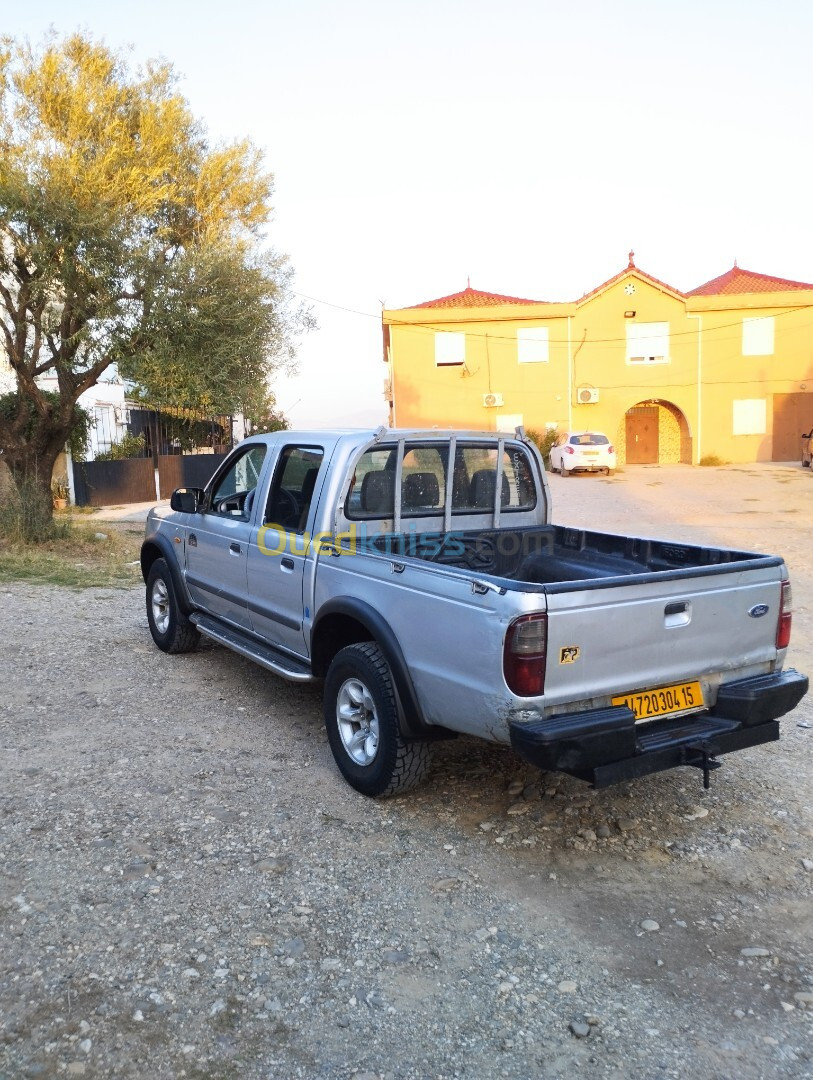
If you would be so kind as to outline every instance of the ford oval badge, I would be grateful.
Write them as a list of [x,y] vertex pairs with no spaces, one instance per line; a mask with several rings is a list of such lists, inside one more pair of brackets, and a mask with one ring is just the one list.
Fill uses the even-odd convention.
[[759,618],[765,615],[769,610],[769,605],[763,603],[755,605],[749,609],[748,614],[753,618]]

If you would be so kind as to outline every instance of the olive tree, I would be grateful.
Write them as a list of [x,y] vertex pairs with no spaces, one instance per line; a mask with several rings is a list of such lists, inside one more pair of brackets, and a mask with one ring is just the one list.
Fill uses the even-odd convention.
[[15,478],[49,489],[53,465],[76,423],[76,402],[112,365],[153,403],[209,407],[216,412],[263,411],[271,371],[292,362],[297,333],[309,324],[310,314],[293,303],[287,260],[267,247],[273,182],[257,149],[248,141],[214,145],[178,90],[172,67],[160,62],[134,70],[122,55],[80,33],[62,40],[52,36],[39,46],[4,38],[0,44],[0,364],[11,377],[11,391],[0,414],[0,454]]

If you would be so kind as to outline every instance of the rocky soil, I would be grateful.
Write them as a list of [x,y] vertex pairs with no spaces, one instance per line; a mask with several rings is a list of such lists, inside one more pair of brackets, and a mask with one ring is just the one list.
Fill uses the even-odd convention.
[[[346,787],[332,763],[323,730],[319,689],[292,686],[212,644],[189,656],[167,657],[151,645],[140,588],[84,591],[10,584],[0,589],[0,1076],[7,1080],[38,1077],[336,1078],[340,1080],[563,1077],[813,1078],[813,708],[809,699],[784,721],[781,742],[728,757],[704,793],[699,772],[684,769],[597,793],[567,777],[534,773],[509,752],[467,739],[439,744],[429,783],[402,798],[370,802]],[[628,469],[614,478],[551,478],[556,519],[613,531],[667,535],[785,554],[794,582],[796,616],[789,662],[810,673],[813,638],[813,475],[795,466],[752,466],[702,470],[677,467]]]

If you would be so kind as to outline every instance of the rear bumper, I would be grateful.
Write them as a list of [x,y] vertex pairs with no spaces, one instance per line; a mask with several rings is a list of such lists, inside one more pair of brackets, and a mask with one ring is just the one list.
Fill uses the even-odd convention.
[[778,718],[794,708],[808,690],[808,678],[791,669],[778,673],[741,680],[721,687],[716,705],[709,711],[637,725],[632,711],[622,706],[551,717],[528,724],[510,723],[511,746],[518,755],[543,770],[565,772],[592,783],[597,788],[682,765],[705,766],[710,758],[779,739]]

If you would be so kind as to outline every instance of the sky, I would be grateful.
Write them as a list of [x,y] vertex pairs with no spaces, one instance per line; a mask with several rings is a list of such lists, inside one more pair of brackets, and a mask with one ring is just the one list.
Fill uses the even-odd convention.
[[174,64],[181,90],[215,142],[249,138],[262,149],[275,181],[274,216],[268,243],[291,258],[295,292],[311,306],[319,326],[300,343],[297,374],[274,379],[276,398],[294,427],[373,426],[386,421],[380,322],[381,307],[399,308],[471,287],[540,300],[573,300],[623,269],[632,248],[637,266],[681,290],[689,290],[733,266],[813,282],[813,143],[810,132],[813,98],[809,45],[813,37],[813,5],[799,0],[734,0],[533,2],[320,0],[143,1],[125,6],[97,0],[33,0],[12,7],[6,1],[0,9],[0,32],[37,42],[50,27],[62,35],[82,29],[116,48],[130,48],[134,64],[157,56]]

